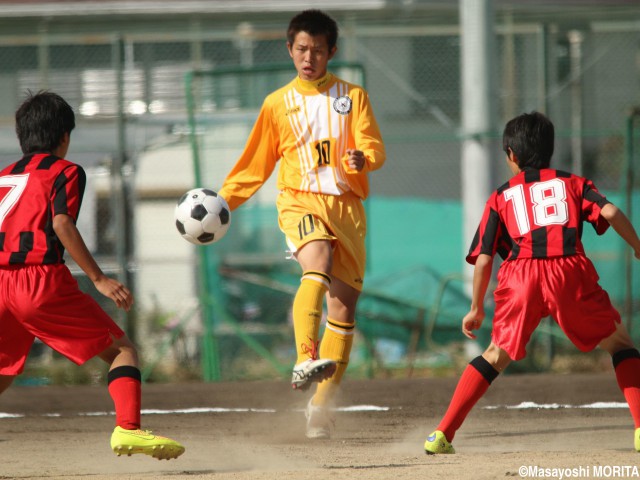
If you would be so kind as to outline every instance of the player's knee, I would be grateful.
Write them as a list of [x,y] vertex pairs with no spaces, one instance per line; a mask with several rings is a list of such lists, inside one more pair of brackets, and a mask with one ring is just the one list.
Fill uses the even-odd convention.
[[498,373],[502,372],[511,362],[511,359],[505,351],[499,347],[492,343],[491,343],[485,351],[482,356]]
[[129,338],[125,334],[121,337],[113,340],[112,345],[113,347],[123,351],[137,352],[137,348]]
[[631,338],[627,330],[622,323],[616,325],[616,330],[611,335],[600,342],[599,346],[613,356],[617,352],[625,350],[634,349],[635,347]]
[[305,271],[309,270],[318,271],[326,273],[330,273],[333,265],[333,249],[330,241],[324,240],[312,240],[301,247],[296,254],[296,258]]
[[99,354],[99,357],[108,364],[112,364],[117,358],[122,363],[137,366],[139,362],[137,349],[133,343],[125,336],[113,340],[112,344]]

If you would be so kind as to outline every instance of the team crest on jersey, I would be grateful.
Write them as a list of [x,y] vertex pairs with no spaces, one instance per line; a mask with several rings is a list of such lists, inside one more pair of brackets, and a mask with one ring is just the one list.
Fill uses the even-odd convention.
[[342,115],[346,115],[350,113],[352,108],[352,102],[351,98],[346,95],[344,95],[335,99],[333,103],[333,107],[336,112]]

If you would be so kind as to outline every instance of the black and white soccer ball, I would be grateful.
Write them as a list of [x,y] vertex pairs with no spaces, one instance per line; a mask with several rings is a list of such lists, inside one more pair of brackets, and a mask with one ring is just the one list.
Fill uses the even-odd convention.
[[178,201],[174,212],[176,227],[183,238],[196,245],[204,245],[216,242],[223,238],[230,225],[230,210],[226,201],[213,190],[204,188],[195,188],[185,193]]

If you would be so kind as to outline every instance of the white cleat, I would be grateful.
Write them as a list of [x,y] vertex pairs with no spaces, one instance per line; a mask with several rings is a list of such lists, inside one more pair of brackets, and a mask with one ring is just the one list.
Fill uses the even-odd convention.
[[306,429],[306,437],[310,439],[329,439],[331,435],[331,428],[334,426],[335,420],[328,407],[317,406],[312,404],[313,398],[308,402],[305,412],[305,416],[307,420]]
[[307,390],[313,382],[321,382],[331,377],[334,373],[336,369],[336,362],[328,359],[308,359],[294,366],[291,381],[293,389],[300,390]]

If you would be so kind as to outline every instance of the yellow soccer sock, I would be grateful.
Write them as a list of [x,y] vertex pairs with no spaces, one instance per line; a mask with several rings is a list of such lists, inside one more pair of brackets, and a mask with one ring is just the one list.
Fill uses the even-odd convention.
[[318,384],[317,390],[313,398],[313,404],[320,406],[328,405],[334,397],[348,364],[353,341],[354,329],[354,324],[339,322],[329,318],[328,317],[326,326],[320,347],[320,357],[336,361],[337,365],[335,373],[327,380]]
[[322,309],[324,296],[329,289],[331,280],[329,276],[321,272],[308,271],[303,273],[300,286],[298,289],[293,302],[293,317],[294,331],[297,354],[297,364],[302,362],[310,358],[318,358],[317,346],[319,329],[322,314]]

